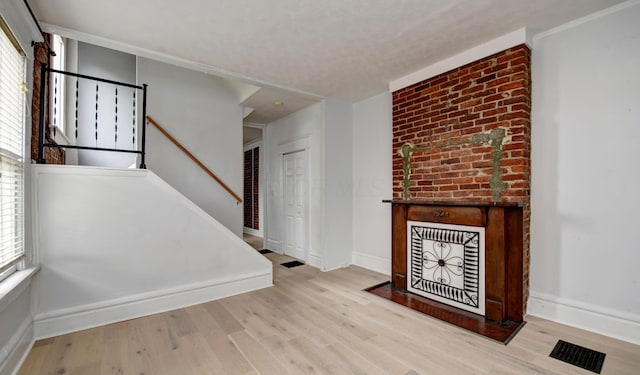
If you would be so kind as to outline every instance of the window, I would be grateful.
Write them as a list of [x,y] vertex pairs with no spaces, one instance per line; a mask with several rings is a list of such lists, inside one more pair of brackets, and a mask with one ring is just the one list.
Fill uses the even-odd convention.
[[[50,79],[49,86],[51,91],[50,96],[51,106],[50,104],[51,111],[50,116],[51,126],[64,133],[65,129],[64,109],[65,101],[65,76],[59,73],[50,73]],[[52,48],[55,54],[51,60],[51,68],[56,70],[65,71],[65,48],[64,39],[60,36],[52,33]]]
[[23,217],[24,191],[23,187],[24,143],[23,135],[25,126],[25,98],[26,86],[24,82],[25,72],[25,56],[15,39],[2,19],[0,18],[0,165],[0,279],[7,276],[24,255],[24,228]]

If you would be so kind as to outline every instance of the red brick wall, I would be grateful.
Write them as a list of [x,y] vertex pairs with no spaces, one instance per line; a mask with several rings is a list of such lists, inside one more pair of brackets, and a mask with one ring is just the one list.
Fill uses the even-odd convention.
[[[33,83],[32,94],[32,132],[30,146],[31,144],[31,157],[34,161],[38,159],[38,144],[40,111],[41,63],[50,64],[50,57],[44,43],[35,43],[34,48]],[[65,160],[64,149],[45,148],[45,160],[47,164],[65,164]],[[49,108],[48,104],[45,108],[45,124],[49,124]],[[52,142],[50,133],[47,126],[45,133],[45,138],[50,142]],[[49,90],[46,90],[47,104],[49,103]],[[48,37],[47,33],[44,37]]]
[[[393,199],[406,199],[436,201],[473,201],[492,202],[496,193],[499,202],[524,202],[525,258],[525,291],[528,291],[529,239],[530,208],[529,203],[530,175],[530,109],[531,101],[530,50],[524,45],[520,45],[399,90],[393,93]],[[404,160],[401,153],[403,145],[423,146],[429,150],[413,152],[409,160],[410,182],[408,188],[411,197],[405,196],[404,175]],[[501,150],[486,142],[465,143],[480,134],[487,134],[500,127],[506,131]],[[499,183],[505,184],[503,190],[495,191],[494,150],[498,155],[500,170]],[[457,142],[462,144],[450,145]]]

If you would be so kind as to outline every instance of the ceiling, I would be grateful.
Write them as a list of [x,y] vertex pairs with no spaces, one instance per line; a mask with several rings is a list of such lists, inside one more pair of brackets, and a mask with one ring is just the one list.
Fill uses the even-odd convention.
[[[267,123],[327,96],[350,101],[358,101],[388,90],[389,82],[509,32],[526,27],[533,35],[621,2],[622,0],[372,0],[269,0],[187,0],[177,1],[155,0],[121,0],[99,1],[73,0],[29,0],[39,21],[186,60],[222,72],[229,77],[269,89],[257,91],[247,99],[246,106],[255,105],[249,121]],[[284,104],[278,108],[273,106],[275,100]]]

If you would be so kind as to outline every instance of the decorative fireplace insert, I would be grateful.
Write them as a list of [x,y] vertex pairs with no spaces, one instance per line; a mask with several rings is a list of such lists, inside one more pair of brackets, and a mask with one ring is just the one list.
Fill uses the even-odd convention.
[[485,249],[485,231],[483,227],[477,227],[436,223],[430,222],[407,221],[407,249],[408,265],[407,274],[409,278],[407,285],[408,291],[446,304],[484,316],[485,310],[485,277],[484,273]]

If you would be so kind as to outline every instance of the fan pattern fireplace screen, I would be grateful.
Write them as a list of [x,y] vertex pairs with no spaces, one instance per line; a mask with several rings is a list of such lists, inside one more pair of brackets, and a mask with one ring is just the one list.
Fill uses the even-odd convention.
[[484,273],[485,245],[485,229],[480,227],[412,221],[407,221],[407,264],[408,268],[407,274],[411,276],[406,290],[425,297],[484,316],[485,312],[485,277]]

